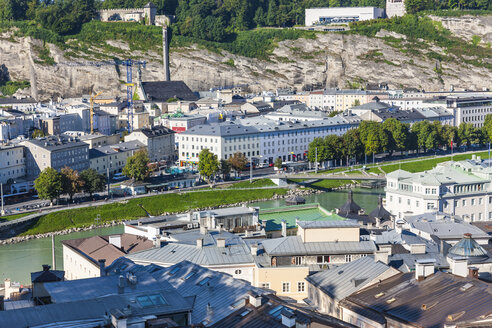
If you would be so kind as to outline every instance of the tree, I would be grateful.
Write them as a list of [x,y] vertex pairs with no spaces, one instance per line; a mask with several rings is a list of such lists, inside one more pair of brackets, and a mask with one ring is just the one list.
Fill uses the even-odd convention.
[[85,170],[80,173],[80,177],[83,182],[83,191],[87,193],[91,196],[96,192],[100,192],[104,190],[105,184],[105,179],[104,175],[98,173],[96,170],[90,168]]
[[149,175],[149,169],[148,165],[149,163],[149,159],[148,154],[146,150],[139,150],[132,156],[127,159],[127,163],[123,169],[123,174],[128,177],[138,181],[142,181],[146,179]]
[[282,159],[283,158],[279,157],[275,160],[274,165],[278,170],[280,170],[282,169]]
[[44,137],[45,135],[45,134],[42,130],[38,129],[34,129],[31,135],[32,138],[34,139],[40,137]]
[[390,155],[395,151],[400,151],[405,149],[407,145],[407,141],[409,130],[409,125],[404,124],[394,118],[390,118],[383,122],[383,129],[387,132],[388,136],[388,150]]
[[[352,102],[352,107],[360,106],[360,101],[359,99],[355,99],[353,103]],[[337,8],[339,6],[338,4]]]
[[354,157],[357,162],[357,157],[362,157],[364,153],[364,145],[360,139],[359,130],[357,129],[351,129],[345,133],[342,139],[343,141],[343,147],[344,153],[343,155],[353,159]]
[[420,122],[416,122],[412,127],[412,130],[415,134],[417,138],[417,150],[422,149],[423,149],[425,153],[428,148],[427,146],[433,144],[432,138],[435,138],[436,136],[434,133],[431,138],[428,141],[428,137],[431,133],[433,129],[433,126],[427,121],[418,121]]
[[336,161],[341,158],[342,150],[341,152],[341,147],[342,143],[339,137],[335,135],[329,135],[325,137],[326,153],[328,154],[326,155],[328,160],[332,160]]
[[83,187],[83,182],[79,175],[77,171],[65,166],[65,167],[61,169],[61,175],[62,187],[63,193],[69,195],[70,201],[73,199],[73,195],[81,191]]
[[405,0],[405,6],[407,13],[412,14],[414,14],[420,11],[433,9],[435,3],[431,0]]
[[62,181],[61,174],[53,168],[49,167],[42,171],[36,180],[35,179],[34,185],[40,199],[46,199],[53,203],[53,200],[58,197],[62,191]]
[[313,163],[317,161],[320,162],[327,160],[327,156],[326,145],[325,140],[322,138],[315,138],[308,146],[308,160]]
[[229,161],[222,159],[220,161],[220,173],[222,174],[224,181],[229,174],[230,174],[231,170],[231,165]]
[[239,152],[235,152],[228,160],[228,161],[233,169],[238,173],[245,169],[246,165],[248,162],[248,160],[243,153]]
[[492,140],[492,114],[487,114],[485,117],[484,123],[483,127],[484,133],[488,138],[488,142],[491,142]]
[[266,18],[266,22],[268,26],[275,26],[277,23],[277,19],[278,7],[277,0],[269,0],[268,10],[267,13]]
[[212,153],[206,148],[200,152],[199,157],[198,169],[200,174],[206,178],[209,183],[211,179],[218,171],[219,173],[220,165],[216,155]]

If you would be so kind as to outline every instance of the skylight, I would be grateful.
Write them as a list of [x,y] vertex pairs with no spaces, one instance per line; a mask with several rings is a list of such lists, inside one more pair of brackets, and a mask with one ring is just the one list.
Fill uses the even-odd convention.
[[190,278],[196,274],[196,271],[192,271],[190,272],[182,279],[186,280]]
[[177,266],[173,268],[169,273],[171,275],[173,275],[178,272],[181,268],[180,266]]
[[281,315],[281,311],[284,307],[282,305],[278,305],[278,306],[269,311],[268,314],[277,319],[279,319]]
[[202,286],[204,285],[211,280],[211,277],[207,277],[203,279],[199,282],[198,283],[197,285]]
[[168,304],[160,294],[150,294],[152,295],[147,295],[137,296],[136,298],[139,304],[144,308],[153,306],[166,305]]

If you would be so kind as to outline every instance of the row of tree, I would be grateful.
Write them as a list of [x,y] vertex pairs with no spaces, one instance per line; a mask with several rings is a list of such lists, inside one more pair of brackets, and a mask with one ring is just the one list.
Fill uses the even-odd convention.
[[318,162],[333,160],[340,161],[354,159],[360,159],[367,155],[382,153],[387,153],[391,156],[394,151],[422,151],[444,149],[455,147],[487,144],[492,140],[492,115],[487,115],[483,128],[476,128],[470,123],[463,123],[456,127],[448,125],[443,125],[438,121],[431,122],[427,121],[421,121],[414,124],[410,127],[410,125],[391,118],[381,123],[370,121],[363,121],[358,128],[350,130],[342,136],[330,135],[324,138],[316,138],[309,144],[308,153],[308,161],[316,162],[316,156]]
[[[67,195],[71,202],[74,195],[81,192],[88,193],[91,197],[94,193],[103,191],[105,186],[105,176],[90,168],[79,172],[69,167],[65,167],[58,171],[50,167],[42,171],[36,180],[34,186],[40,199],[46,199],[52,202],[63,194]],[[140,150],[127,159],[127,163],[123,169],[123,174],[127,177],[138,181],[142,181],[148,177],[150,172],[149,167],[149,158],[146,150]]]
[[52,201],[65,193],[70,199],[71,202],[74,195],[83,191],[91,196],[91,198],[94,193],[103,191],[105,186],[105,177],[93,169],[87,169],[79,173],[79,172],[68,167],[62,168],[60,172],[50,167],[48,167],[42,171],[36,180],[34,186],[40,199],[46,199]]

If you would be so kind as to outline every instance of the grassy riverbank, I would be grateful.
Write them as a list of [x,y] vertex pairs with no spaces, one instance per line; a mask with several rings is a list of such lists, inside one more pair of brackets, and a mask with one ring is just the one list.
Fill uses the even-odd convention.
[[9,221],[21,218],[29,215],[35,213],[35,212],[30,211],[32,212],[27,212],[15,214],[4,216],[0,216],[0,223],[2,220],[6,220]]
[[276,195],[286,195],[287,189],[278,188],[272,189],[230,190],[220,190],[180,193],[166,194],[134,199],[128,201],[98,206],[59,211],[42,216],[32,227],[21,235],[32,235],[79,227],[86,227],[96,223],[95,219],[100,216],[99,224],[106,222],[128,220],[146,216],[144,209],[152,215],[159,215],[165,212],[181,212],[196,208],[213,207],[241,202],[270,198]]

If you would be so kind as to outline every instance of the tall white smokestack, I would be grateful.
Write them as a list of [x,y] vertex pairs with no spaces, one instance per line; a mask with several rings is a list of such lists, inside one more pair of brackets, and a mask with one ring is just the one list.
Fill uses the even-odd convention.
[[169,52],[168,35],[168,31],[167,26],[163,26],[163,56],[164,76],[164,81],[170,81],[169,58]]

